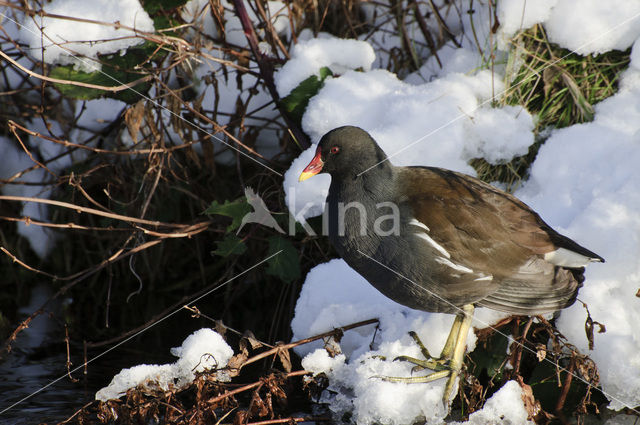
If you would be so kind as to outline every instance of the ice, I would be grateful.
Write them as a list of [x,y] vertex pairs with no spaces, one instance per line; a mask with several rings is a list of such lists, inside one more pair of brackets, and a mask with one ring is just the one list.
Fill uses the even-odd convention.
[[[106,401],[110,399],[115,399],[125,394],[128,389],[141,385],[166,390],[173,388],[180,389],[192,382],[195,377],[195,372],[201,372],[206,370],[223,368],[232,356],[233,351],[219,334],[211,329],[204,328],[195,332],[185,339],[180,347],[171,348],[171,353],[179,358],[175,363],[160,365],[148,365],[144,364],[125,369],[116,374],[109,385],[99,390],[96,394],[96,400]],[[224,375],[219,374],[219,378],[225,379]]]

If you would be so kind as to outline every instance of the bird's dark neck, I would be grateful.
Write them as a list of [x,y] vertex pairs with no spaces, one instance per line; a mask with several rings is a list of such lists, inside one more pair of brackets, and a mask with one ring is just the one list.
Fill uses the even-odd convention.
[[396,177],[396,172],[395,168],[388,160],[379,164],[374,167],[359,173],[354,171],[344,174],[332,176],[328,200],[329,203],[340,201],[343,202],[361,202],[363,203],[391,201],[393,197],[393,189]]
[[336,178],[332,176],[332,180],[327,199],[328,225],[328,235],[334,246],[342,257],[349,256],[346,247],[357,240],[364,241],[359,245],[363,250],[368,251],[376,246],[374,227],[375,221],[382,212],[380,206],[394,201],[396,173],[394,167],[388,163],[383,167],[379,166],[359,175],[352,175],[346,178]]

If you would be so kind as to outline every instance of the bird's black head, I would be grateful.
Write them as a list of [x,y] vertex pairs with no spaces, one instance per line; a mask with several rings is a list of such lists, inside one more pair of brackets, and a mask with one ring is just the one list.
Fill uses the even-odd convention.
[[390,166],[384,152],[367,132],[355,126],[343,126],[330,131],[323,136],[318,144],[315,156],[300,176],[299,180],[302,181],[316,174],[323,173],[328,173],[334,178],[354,177],[372,168],[382,168]]

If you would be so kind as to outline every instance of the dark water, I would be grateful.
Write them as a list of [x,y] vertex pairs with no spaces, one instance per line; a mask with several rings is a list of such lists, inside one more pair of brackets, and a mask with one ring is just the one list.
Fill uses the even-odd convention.
[[[189,329],[185,329],[180,332],[173,331],[171,337],[158,338],[154,341],[142,338],[130,341],[105,355],[101,355],[109,346],[86,354],[89,360],[99,356],[96,360],[90,361],[85,375],[82,367],[71,375],[77,382],[72,381],[67,374],[67,361],[66,346],[64,342],[64,330],[60,328],[59,319],[53,319],[46,315],[40,315],[30,324],[29,328],[22,331],[12,346],[12,351],[0,361],[0,424],[24,424],[57,423],[68,418],[87,403],[94,400],[96,391],[108,384],[113,376],[123,368],[143,363],[168,363],[176,360],[169,353],[169,348],[177,345],[188,335]],[[43,286],[33,290],[29,305],[21,309],[24,317],[37,309],[49,297],[49,291]],[[71,346],[71,370],[83,364],[84,359],[82,347]],[[159,328],[156,333],[170,332],[166,329]]]

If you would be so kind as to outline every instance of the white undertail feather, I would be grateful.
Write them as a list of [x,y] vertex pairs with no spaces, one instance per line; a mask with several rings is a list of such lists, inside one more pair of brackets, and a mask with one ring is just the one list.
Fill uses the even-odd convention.
[[545,254],[544,259],[552,264],[563,267],[577,268],[585,266],[591,262],[600,261],[599,259],[591,258],[564,248],[559,248],[554,251]]

